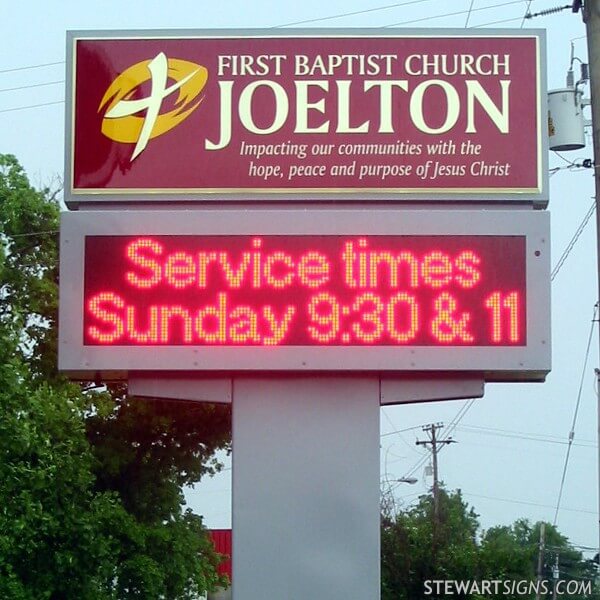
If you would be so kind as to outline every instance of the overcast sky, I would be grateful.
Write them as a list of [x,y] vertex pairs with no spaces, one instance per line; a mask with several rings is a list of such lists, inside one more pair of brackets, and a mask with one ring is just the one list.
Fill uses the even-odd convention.
[[[597,291],[595,225],[592,217],[552,284],[553,369],[545,384],[488,384],[484,399],[383,408],[381,420],[382,473],[394,480],[410,473],[419,479],[417,485],[398,485],[395,490],[398,502],[408,505],[432,485],[425,471],[428,453],[414,441],[425,437],[420,426],[432,422],[455,423],[452,435],[457,442],[440,453],[440,476],[450,489],[461,488],[467,501],[476,508],[484,527],[510,523],[519,517],[553,522],[568,440],[582,377],[581,398],[558,524],[575,545],[598,546],[596,425],[597,417],[594,369],[598,364],[598,334],[595,326],[587,368],[583,369]],[[586,61],[585,29],[580,16],[569,12],[523,20],[529,5],[532,14],[557,5],[552,1],[456,0],[444,3],[427,0],[404,1],[386,6],[374,0],[307,0],[293,3],[231,0],[226,2],[170,1],[63,1],[52,3],[25,0],[11,3],[0,22],[0,152],[16,154],[35,185],[48,183],[63,174],[65,33],[69,29],[268,28],[297,23],[304,27],[479,27],[545,28],[547,32],[548,89],[563,88],[573,40],[575,57]],[[550,156],[550,169],[561,167],[550,177],[553,265],[558,261],[591,206],[593,191],[592,171],[569,166],[593,155],[590,139],[585,150]],[[205,516],[208,527],[230,527],[230,471],[227,471],[188,494],[191,507]]]

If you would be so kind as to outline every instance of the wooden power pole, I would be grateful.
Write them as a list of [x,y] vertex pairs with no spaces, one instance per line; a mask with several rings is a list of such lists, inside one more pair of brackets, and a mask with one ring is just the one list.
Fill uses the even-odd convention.
[[545,524],[543,521],[540,525],[540,534],[538,552],[537,575],[537,579],[536,600],[541,600],[541,583],[543,575],[544,558],[545,548]]
[[423,431],[427,432],[429,436],[428,440],[416,441],[417,445],[429,446],[432,454],[433,470],[433,494],[434,512],[433,510],[434,522],[433,531],[435,540],[440,521],[439,502],[439,488],[438,465],[437,455],[440,448],[447,444],[456,442],[450,438],[444,439],[439,439],[436,435],[439,429],[444,428],[442,423],[428,425],[423,427]]
[[[594,169],[597,239],[597,250],[598,284],[600,293],[600,170],[598,166],[600,162],[600,0],[585,0],[583,7],[583,16],[586,27],[590,81],[592,124],[594,155]],[[600,489],[600,394],[598,400],[598,436],[599,440],[598,461],[598,477]],[[599,527],[598,532],[600,541],[600,491],[599,492]],[[580,7],[582,1],[575,1],[574,10]],[[597,375],[600,383],[600,371],[596,370]],[[600,542],[599,544],[599,557],[600,555]]]

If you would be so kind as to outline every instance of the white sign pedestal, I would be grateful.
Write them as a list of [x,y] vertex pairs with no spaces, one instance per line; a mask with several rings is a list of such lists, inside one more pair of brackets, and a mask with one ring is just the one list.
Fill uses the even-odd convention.
[[379,378],[373,377],[315,377],[235,378],[233,389],[233,600],[305,600],[309,598],[333,600],[376,600],[380,598],[379,495]]

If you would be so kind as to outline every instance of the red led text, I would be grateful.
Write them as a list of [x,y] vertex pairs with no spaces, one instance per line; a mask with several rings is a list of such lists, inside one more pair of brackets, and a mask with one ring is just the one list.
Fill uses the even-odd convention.
[[469,346],[525,345],[526,339],[525,238],[508,236],[235,236],[90,236],[86,240],[84,344],[92,345],[170,345],[263,346],[358,345]]

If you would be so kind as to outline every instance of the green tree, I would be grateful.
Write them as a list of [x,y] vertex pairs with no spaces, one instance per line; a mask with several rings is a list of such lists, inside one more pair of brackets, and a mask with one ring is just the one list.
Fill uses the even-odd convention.
[[27,362],[30,372],[39,377],[51,377],[55,375],[56,341],[56,322],[58,262],[58,209],[56,194],[47,189],[39,191],[34,189],[14,156],[0,154],[0,323],[3,335],[20,340],[13,351]]
[[69,383],[56,372],[56,338],[58,258],[58,204],[51,190],[35,190],[14,157],[0,154],[0,416],[0,597],[9,600],[65,599],[187,599],[221,582],[215,570],[219,561],[198,515],[184,509],[183,487],[220,468],[213,455],[216,449],[229,447],[229,414],[226,409],[185,403],[146,402],[127,397],[125,386],[114,386],[99,392],[94,385]]
[[[416,507],[383,516],[382,523],[382,600],[405,600],[424,597],[426,580],[452,580],[482,582],[482,580],[536,582],[540,524],[531,525],[525,518],[518,520],[510,526],[493,527],[483,532],[479,529],[478,514],[463,501],[460,491],[448,492],[442,489],[440,493],[440,523],[434,538],[433,517],[433,499],[431,495],[421,496]],[[597,567],[593,562],[584,558],[554,526],[546,524],[546,541],[542,577],[548,582],[552,582],[552,568],[557,560],[561,579],[594,582],[597,575]],[[486,592],[480,595],[475,588],[462,595],[457,593],[452,597],[478,600],[483,598],[512,599],[535,598],[535,591],[525,596],[521,590],[510,596],[502,586],[496,594]],[[580,600],[599,597],[596,591],[593,596],[579,595],[561,595],[561,598]]]
[[437,579],[470,579],[476,571],[477,559],[477,546],[476,537],[479,525],[477,513],[464,502],[460,490],[450,493],[440,487],[440,522],[434,537],[433,516],[433,499],[431,495],[420,496],[417,506],[400,512],[392,518],[384,519],[382,527],[382,600],[401,600],[423,597],[425,581]]
[[537,557],[537,545],[533,546],[528,541],[519,540],[518,532],[524,527],[530,528],[524,521],[520,521],[511,526],[497,526],[486,531],[482,537],[479,558],[481,576],[487,579],[526,579],[533,580],[536,575],[535,569]]
[[216,556],[203,528],[201,518],[190,511],[182,512],[184,503],[183,486],[192,485],[204,475],[216,472],[221,467],[214,458],[215,451],[226,446],[229,440],[230,414],[225,407],[180,401],[147,401],[119,396],[114,391],[113,398],[115,408],[106,416],[97,413],[86,420],[88,435],[96,459],[95,476],[95,490],[99,493],[116,492],[128,515],[134,518],[134,527],[126,528],[120,538],[118,579],[119,583],[118,598],[138,598],[141,589],[143,598],[194,598],[197,593],[223,582],[215,576]]
[[[482,534],[480,553],[480,572],[482,578],[492,579],[529,580],[533,581],[537,579],[537,570],[541,522],[531,525],[526,519],[519,519],[510,526],[496,527],[490,529]],[[541,578],[548,582],[553,581],[553,565],[558,564],[560,578],[568,580],[595,581],[597,570],[593,562],[584,558],[581,552],[572,547],[567,538],[560,533],[557,528],[549,523],[545,523],[545,550],[543,554]],[[581,599],[590,597],[585,595],[563,595],[562,598]],[[494,598],[523,598],[518,593],[513,596],[499,594]]]
[[124,512],[116,496],[110,493],[98,494],[93,493],[92,456],[87,442],[79,408],[80,394],[74,386],[54,387],[33,382],[26,364],[18,358],[18,351],[5,335],[0,345],[0,485],[0,597],[8,599],[67,598],[93,599],[103,597],[100,584],[110,578],[115,571],[114,553],[116,546],[104,532],[107,524],[117,515]]

